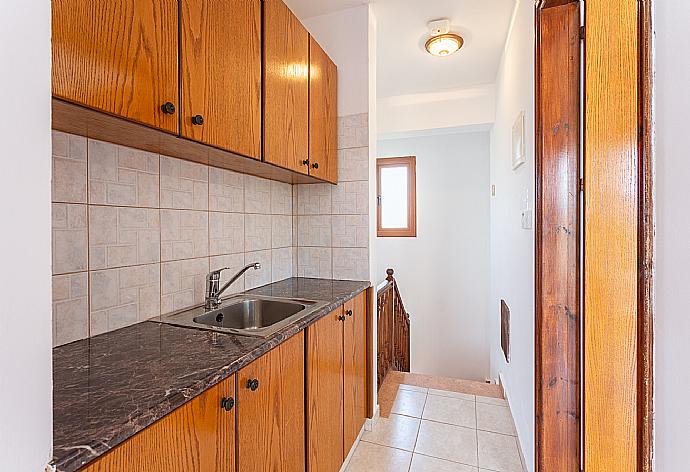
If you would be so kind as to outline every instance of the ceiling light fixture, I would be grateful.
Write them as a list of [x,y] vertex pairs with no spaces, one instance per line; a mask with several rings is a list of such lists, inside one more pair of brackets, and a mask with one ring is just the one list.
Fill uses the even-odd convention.
[[426,41],[425,48],[432,56],[443,57],[451,55],[459,50],[463,46],[464,42],[463,38],[459,35],[450,31],[450,21],[446,19],[430,21],[428,25],[430,33],[430,38]]

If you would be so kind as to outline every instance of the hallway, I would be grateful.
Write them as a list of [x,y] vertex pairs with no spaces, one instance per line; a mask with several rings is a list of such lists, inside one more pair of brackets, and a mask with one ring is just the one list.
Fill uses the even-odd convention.
[[[351,459],[346,472],[523,472],[514,425],[507,403],[504,399],[405,384],[400,384],[388,417],[379,418],[372,431],[365,431]],[[383,412],[385,400],[380,404]]]

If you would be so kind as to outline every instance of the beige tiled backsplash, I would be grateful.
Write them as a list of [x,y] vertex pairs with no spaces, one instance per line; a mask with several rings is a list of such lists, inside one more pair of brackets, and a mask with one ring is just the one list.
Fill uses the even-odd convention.
[[245,273],[227,292],[235,293],[294,276],[351,279],[368,279],[368,120],[366,114],[339,118],[339,184],[290,185],[56,131],[53,132],[53,345],[59,345],[119,328],[203,302],[206,276],[211,269],[230,267],[221,277],[222,283],[248,262],[261,262],[262,269]]

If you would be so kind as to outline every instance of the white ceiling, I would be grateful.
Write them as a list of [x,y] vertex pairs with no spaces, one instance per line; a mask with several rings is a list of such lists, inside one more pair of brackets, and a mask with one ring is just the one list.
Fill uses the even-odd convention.
[[286,3],[297,17],[303,20],[310,17],[317,16],[369,3],[369,0],[285,0]]
[[[287,4],[299,18],[304,19],[368,3],[372,4],[377,26],[377,97],[382,98],[401,95],[446,91],[494,83],[516,0],[286,0]],[[429,55],[423,48],[428,35],[427,21],[448,17],[451,22],[451,29],[463,36],[465,43],[460,51],[449,57],[439,58]]]
[[[378,98],[409,94],[441,91],[494,83],[511,19],[515,0],[377,0],[372,2],[377,24],[377,94]],[[427,21],[449,17],[452,30],[463,36],[465,43],[462,49],[452,56],[441,58],[430,56],[424,49],[424,43],[428,37]]]

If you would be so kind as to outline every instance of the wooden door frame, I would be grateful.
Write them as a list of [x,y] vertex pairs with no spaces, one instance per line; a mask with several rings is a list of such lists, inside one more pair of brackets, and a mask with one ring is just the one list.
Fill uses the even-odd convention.
[[[561,304],[560,317],[557,302],[549,290],[560,281],[557,277],[542,284],[542,277],[547,275],[544,264],[554,266],[554,262],[567,266],[573,262],[560,251],[555,241],[545,230],[554,217],[568,218],[571,214],[554,204],[556,194],[581,183],[565,180],[558,185],[542,185],[554,160],[570,158],[567,152],[558,155],[556,138],[550,140],[551,147],[544,146],[545,132],[555,133],[556,117],[539,102],[546,88],[564,80],[562,75],[548,70],[544,61],[555,60],[544,56],[548,53],[542,41],[543,30],[555,15],[543,15],[547,9],[565,9],[570,4],[577,4],[577,0],[541,0],[535,4],[535,158],[536,184],[535,285],[535,462],[537,471],[575,472],[588,467],[587,451],[605,450],[586,434],[581,444],[580,431],[586,425],[580,410],[580,372],[579,353],[582,348],[579,330],[568,329],[567,316],[579,319],[581,309],[564,310]],[[631,461],[635,462],[635,470],[646,472],[652,471],[653,433],[653,294],[654,230],[653,205],[652,89],[651,47],[652,29],[651,0],[626,1],[611,0],[603,4],[601,0],[588,0],[599,4],[586,13],[586,25],[596,15],[616,14],[634,18],[623,28],[599,22],[600,31],[591,34],[607,33],[607,42],[612,44],[633,33],[637,39],[637,76],[618,75],[616,86],[637,89],[637,136],[630,136],[625,152],[634,157],[633,171],[627,175],[636,185],[636,201],[630,201],[627,209],[637,213],[636,254],[627,254],[637,262],[636,332],[633,336],[634,349],[628,353],[636,362],[636,375],[630,379],[635,390],[635,414],[628,420],[634,432],[630,442],[635,452],[632,457],[608,460],[609,470],[630,470]],[[597,434],[601,435],[609,429],[614,432],[621,425],[599,424]],[[562,328],[559,334],[566,337],[554,341],[541,334],[554,335],[553,327]],[[593,37],[589,48],[600,47],[602,54],[605,41]],[[558,383],[565,381],[571,385],[558,391]],[[602,82],[594,84],[600,91],[609,84]],[[573,346],[577,346],[578,357],[572,358]],[[599,111],[612,115],[613,111],[600,107]],[[599,472],[592,461],[591,472]],[[582,77],[587,91],[586,74]],[[589,38],[585,27],[583,38]],[[637,27],[632,33],[629,27]]]

